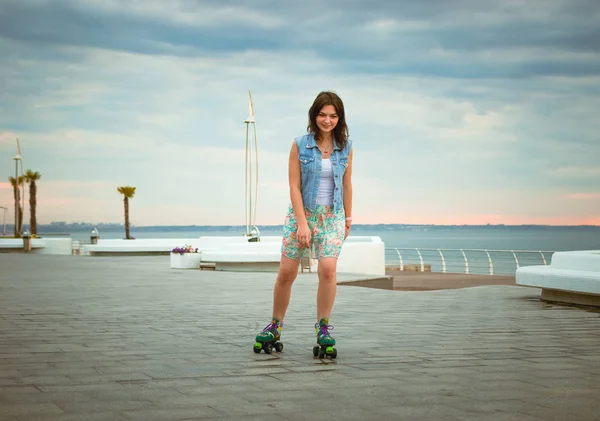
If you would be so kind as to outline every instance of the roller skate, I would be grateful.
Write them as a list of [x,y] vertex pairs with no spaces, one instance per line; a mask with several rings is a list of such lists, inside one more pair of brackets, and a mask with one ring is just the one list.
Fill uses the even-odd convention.
[[321,359],[327,356],[331,358],[337,358],[337,350],[333,347],[336,343],[335,339],[330,335],[329,330],[333,330],[333,326],[329,325],[327,318],[322,318],[319,322],[315,324],[315,328],[317,335],[317,345],[313,347],[313,356]]
[[256,341],[253,348],[255,353],[260,353],[262,349],[267,354],[271,354],[273,349],[277,352],[282,352],[283,348],[283,344],[279,342],[283,325],[284,324],[274,317],[271,323],[264,328],[256,337]]

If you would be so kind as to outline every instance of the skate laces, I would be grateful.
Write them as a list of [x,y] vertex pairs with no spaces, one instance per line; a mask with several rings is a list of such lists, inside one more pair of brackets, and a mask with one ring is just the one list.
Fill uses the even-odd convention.
[[278,329],[279,327],[279,323],[271,322],[270,324],[266,326],[263,330],[263,332],[267,332],[272,330],[274,329]]
[[329,330],[334,330],[334,326],[325,324],[327,325],[320,326],[320,332],[321,334],[326,336],[330,336]]

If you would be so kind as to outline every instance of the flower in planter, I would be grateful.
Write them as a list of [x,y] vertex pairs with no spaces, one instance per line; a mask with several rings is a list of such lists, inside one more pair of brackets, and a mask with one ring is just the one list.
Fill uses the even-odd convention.
[[172,250],[172,253],[184,254],[185,253],[198,253],[198,248],[194,248],[190,245],[186,245],[182,247],[177,247]]

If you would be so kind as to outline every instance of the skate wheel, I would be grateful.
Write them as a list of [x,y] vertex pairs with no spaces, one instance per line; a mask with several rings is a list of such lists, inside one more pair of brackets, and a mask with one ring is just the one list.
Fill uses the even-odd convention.
[[325,358],[325,352],[321,349],[320,348],[318,357],[321,359]]
[[279,342],[276,342],[274,348],[275,346],[275,351],[279,353],[282,352],[283,348],[283,344]]
[[262,344],[260,342],[256,342],[253,347],[254,352],[256,353],[260,353],[262,349]]
[[263,349],[266,354],[271,354],[272,350],[272,345],[270,343],[266,343],[263,345]]
[[313,349],[313,355],[314,357],[318,357],[319,353],[319,346],[314,346]]
[[337,349],[334,348],[332,353],[328,356],[330,356],[330,358],[335,359],[337,356]]

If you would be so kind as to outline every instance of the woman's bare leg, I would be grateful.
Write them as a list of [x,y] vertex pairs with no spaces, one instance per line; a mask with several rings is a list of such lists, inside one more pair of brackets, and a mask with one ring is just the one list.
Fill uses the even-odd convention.
[[299,260],[293,260],[282,255],[280,261],[280,265],[273,293],[273,310],[272,317],[282,321],[287,311],[290,301],[292,286],[297,276],[299,264]]
[[323,318],[329,319],[335,299],[337,284],[336,278],[337,258],[324,258],[319,261],[318,266],[319,283],[317,297],[317,322]]

